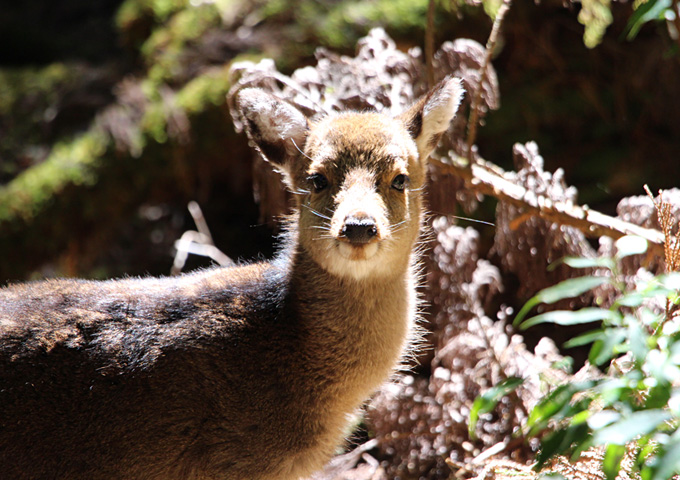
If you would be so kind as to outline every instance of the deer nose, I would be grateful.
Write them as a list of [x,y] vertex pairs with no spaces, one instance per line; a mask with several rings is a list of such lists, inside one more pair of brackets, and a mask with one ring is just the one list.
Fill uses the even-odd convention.
[[351,215],[346,218],[340,234],[345,237],[350,243],[357,244],[363,244],[367,243],[377,236],[378,232],[377,226],[375,220],[371,217],[359,217]]

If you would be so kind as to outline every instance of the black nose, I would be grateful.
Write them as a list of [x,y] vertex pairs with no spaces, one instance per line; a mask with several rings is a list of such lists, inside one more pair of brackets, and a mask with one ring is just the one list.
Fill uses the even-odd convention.
[[372,238],[377,236],[377,227],[374,219],[370,217],[364,217],[360,218],[353,216],[348,216],[345,220],[341,233],[346,238],[352,243],[361,244],[368,243]]

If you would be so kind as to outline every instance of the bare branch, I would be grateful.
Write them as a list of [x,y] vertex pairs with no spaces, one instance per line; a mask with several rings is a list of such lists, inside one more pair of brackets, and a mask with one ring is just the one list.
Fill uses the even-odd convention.
[[556,223],[574,227],[591,237],[609,236],[615,239],[627,235],[637,235],[646,239],[650,244],[650,249],[662,254],[664,246],[664,234],[658,230],[646,228],[600,213],[587,207],[564,202],[555,202],[543,196],[539,196],[520,185],[511,182],[504,178],[504,171],[497,166],[479,159],[473,164],[469,164],[465,159],[450,152],[450,160],[431,158],[431,162],[442,170],[460,177],[464,179],[468,187],[477,192],[495,197],[500,200],[523,208],[527,215],[534,215]]
[[486,45],[484,62],[481,68],[479,81],[475,93],[470,109],[470,117],[468,125],[467,149],[468,165],[471,166],[474,164],[473,146],[476,140],[478,123],[479,123],[479,110],[481,105],[482,91],[482,86],[486,80],[488,68],[497,43],[501,25],[506,14],[510,8],[512,0],[504,0],[498,11],[494,20],[491,32]]
[[434,52],[434,24],[435,0],[429,0],[427,16],[427,26],[425,34],[425,54],[426,68],[428,88],[433,88],[435,81],[433,62]]
[[236,265],[234,261],[215,246],[211,234],[204,216],[200,207],[197,202],[191,201],[188,205],[189,211],[197,227],[198,231],[192,230],[185,231],[182,235],[180,239],[175,242],[176,253],[171,271],[171,275],[176,275],[180,274],[188,258],[189,254],[204,256],[208,257],[217,263],[222,266],[231,266]]

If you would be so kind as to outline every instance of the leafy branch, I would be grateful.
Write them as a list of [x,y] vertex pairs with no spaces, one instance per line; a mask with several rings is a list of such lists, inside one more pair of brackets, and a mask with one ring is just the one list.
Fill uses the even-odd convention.
[[[583,453],[594,448],[603,449],[602,469],[607,480],[614,480],[620,474],[623,458],[627,459],[643,480],[665,480],[680,471],[680,327],[667,319],[662,308],[654,308],[665,301],[676,307],[680,301],[680,273],[674,272],[639,280],[633,288],[626,286],[620,266],[624,258],[645,253],[648,243],[640,237],[624,236],[615,242],[616,252],[613,257],[564,259],[572,268],[594,268],[598,274],[569,279],[540,292],[528,302],[515,318],[515,324],[523,330],[540,323],[554,323],[562,325],[596,324],[596,328],[570,340],[563,347],[590,345],[589,362],[604,371],[605,375],[592,374],[585,378],[575,378],[557,387],[533,408],[521,433],[524,438],[540,437],[541,447],[536,459],[535,470],[550,469],[551,460],[558,455],[565,455],[572,460],[578,460]],[[588,307],[575,311],[560,310],[547,312],[525,320],[526,313],[539,303],[550,304],[580,295],[604,284],[617,292],[610,308]],[[521,380],[516,379],[511,382],[504,382],[478,398],[470,416],[470,424],[476,423],[479,414],[493,409],[498,401],[521,384]]]

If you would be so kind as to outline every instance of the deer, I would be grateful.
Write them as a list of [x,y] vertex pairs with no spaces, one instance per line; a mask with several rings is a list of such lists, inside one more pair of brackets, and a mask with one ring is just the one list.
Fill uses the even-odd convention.
[[460,80],[449,76],[400,115],[347,111],[310,119],[291,104],[259,88],[243,88],[235,98],[252,145],[280,174],[293,195],[294,212],[288,221],[279,251],[272,260],[229,267],[214,267],[175,277],[104,280],[54,279],[8,285],[0,289],[0,477],[10,479],[180,479],[297,480],[321,469],[345,440],[353,418],[365,402],[398,369],[413,340],[419,314],[417,242],[424,222],[423,192],[428,158],[457,112],[463,91]]

